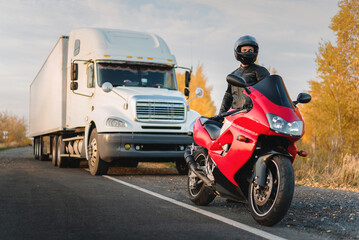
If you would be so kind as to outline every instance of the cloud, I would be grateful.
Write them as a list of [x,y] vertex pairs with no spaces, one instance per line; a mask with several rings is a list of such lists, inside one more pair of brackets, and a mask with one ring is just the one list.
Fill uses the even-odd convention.
[[[226,87],[225,76],[239,66],[233,55],[233,45],[237,38],[245,34],[255,35],[260,44],[259,64],[273,67],[290,81],[286,86],[293,95],[306,87],[306,81],[315,78],[315,53],[318,48],[318,44],[322,39],[333,40],[334,36],[328,27],[332,16],[338,11],[337,0],[255,0],[251,1],[225,0],[158,0],[150,1],[128,0],[109,0],[105,2],[100,0],[77,1],[73,0],[60,1],[50,0],[14,0],[0,2],[0,57],[0,77],[3,95],[0,95],[0,111],[4,109],[13,110],[17,114],[26,116],[28,107],[28,89],[31,82],[41,67],[60,35],[68,35],[73,28],[82,27],[100,27],[126,29],[156,33],[165,40],[176,57],[179,65],[188,66],[202,64],[210,85],[215,86],[212,95],[217,106],[221,104],[222,97]],[[16,107],[8,101],[7,88],[14,92],[12,101],[19,105]],[[14,91],[14,81],[18,91]]]

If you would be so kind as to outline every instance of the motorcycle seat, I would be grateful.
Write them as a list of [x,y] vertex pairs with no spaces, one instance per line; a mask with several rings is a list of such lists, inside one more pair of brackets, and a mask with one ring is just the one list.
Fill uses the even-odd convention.
[[218,138],[221,132],[221,129],[223,125],[223,123],[211,120],[207,120],[204,124],[204,127],[205,129],[208,133],[211,139],[214,140]]

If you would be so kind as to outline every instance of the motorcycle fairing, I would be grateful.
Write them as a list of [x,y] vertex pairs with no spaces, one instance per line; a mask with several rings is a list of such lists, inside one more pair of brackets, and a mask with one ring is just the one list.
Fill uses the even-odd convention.
[[[229,128],[216,140],[212,143],[209,149],[209,153],[212,159],[215,163],[220,171],[227,177],[232,184],[238,186],[237,182],[235,181],[234,177],[236,173],[248,160],[252,156],[258,136],[258,134],[247,129],[245,129],[237,125],[233,125]],[[228,152],[224,153],[222,146],[226,144],[231,144]],[[243,136],[248,140],[244,141],[237,140],[239,136]],[[241,149],[240,156],[236,150],[237,149]],[[229,159],[237,159],[234,161]]]
[[[242,112],[226,117],[228,121],[232,122],[232,126],[224,131],[217,139],[211,138],[208,133],[202,125],[199,119],[196,120],[193,131],[195,142],[199,145],[207,148],[210,155],[220,171],[228,178],[230,182],[237,186],[238,185],[234,178],[239,169],[248,161],[253,154],[257,140],[259,135],[264,135],[285,136],[291,143],[287,150],[292,156],[292,163],[296,155],[296,148],[293,143],[301,137],[291,137],[275,132],[271,130],[266,115],[269,112],[281,117],[288,122],[303,120],[298,110],[293,105],[286,90],[283,82],[280,76],[276,75],[271,75],[247,89],[252,93],[248,94],[244,90],[244,94],[250,97],[253,105],[250,111],[245,113]],[[229,150],[224,152],[223,146],[229,144]],[[247,141],[241,141],[237,140],[241,136],[245,137]],[[238,155],[238,149],[240,149],[240,155]],[[236,159],[234,162],[232,159]]]

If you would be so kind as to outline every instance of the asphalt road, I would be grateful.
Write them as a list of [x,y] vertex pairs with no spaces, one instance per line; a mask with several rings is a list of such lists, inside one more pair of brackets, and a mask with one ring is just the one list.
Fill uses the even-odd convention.
[[144,168],[129,170],[118,168],[111,168],[108,176],[90,176],[85,167],[61,169],[53,167],[50,162],[41,162],[33,159],[31,147],[0,151],[0,239],[197,239],[359,239],[359,193],[297,186],[291,208],[283,221],[273,227],[261,227],[251,217],[249,211],[244,204],[230,202],[218,197],[209,206],[198,208],[189,201],[186,190],[186,176],[179,176],[174,169],[156,169]]

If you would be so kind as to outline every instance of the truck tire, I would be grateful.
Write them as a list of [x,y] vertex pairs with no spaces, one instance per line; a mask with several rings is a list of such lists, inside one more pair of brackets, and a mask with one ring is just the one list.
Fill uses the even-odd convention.
[[121,160],[116,163],[115,162],[116,166],[123,167],[133,168],[137,168],[139,162],[136,160],[132,159],[128,159],[122,160],[121,158]]
[[38,138],[35,137],[34,140],[34,147],[33,145],[34,153],[34,157],[37,161],[39,159],[38,156]]
[[89,168],[92,175],[106,175],[109,167],[109,164],[101,159],[100,156],[98,145],[98,136],[96,128],[94,128],[91,133],[89,142],[88,151],[89,160],[88,161]]
[[51,151],[52,155],[52,162],[53,166],[57,166],[57,136],[54,136],[52,139],[52,144],[51,148],[52,152]]
[[185,160],[183,159],[179,159],[181,160],[176,160],[176,168],[180,176],[181,175],[187,175],[188,173],[188,166]]
[[63,157],[60,155],[65,153],[65,145],[63,141],[62,140],[62,136],[58,136],[57,139],[56,150],[57,148],[56,155],[56,165],[60,168],[64,168],[68,166],[68,158],[64,157]]
[[42,138],[41,136],[36,139],[38,140],[37,143],[38,141],[37,147],[38,151],[37,149],[38,158],[36,158],[40,161],[47,161],[48,159],[48,155],[44,155],[42,151]]

